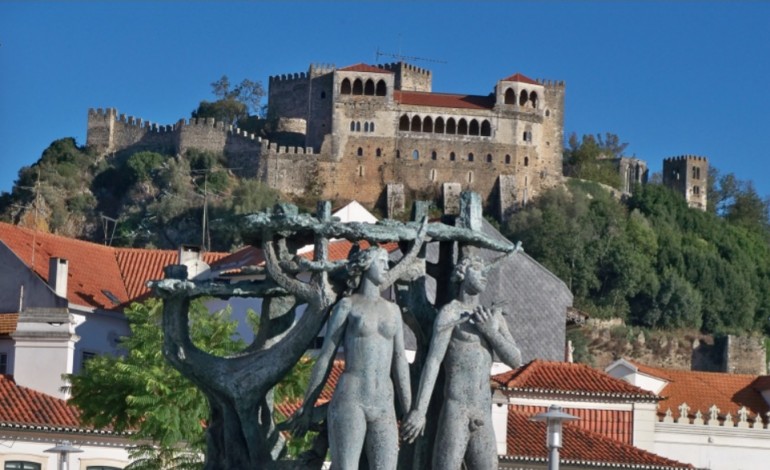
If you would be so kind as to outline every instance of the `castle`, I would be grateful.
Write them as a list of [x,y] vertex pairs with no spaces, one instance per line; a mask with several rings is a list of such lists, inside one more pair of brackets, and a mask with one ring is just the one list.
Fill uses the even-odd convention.
[[[256,177],[273,188],[289,195],[306,195],[329,200],[356,200],[367,206],[384,208],[388,216],[403,209],[409,195],[425,199],[445,199],[445,213],[452,213],[451,203],[464,189],[480,193],[489,211],[502,220],[545,190],[563,182],[564,82],[533,80],[519,73],[497,80],[489,96],[432,92],[432,72],[403,62],[375,65],[360,64],[339,68],[329,65],[310,65],[307,72],[269,77],[268,120],[273,124],[272,141],[210,119],[183,119],[172,125],[159,125],[118,114],[114,108],[88,110],[87,145],[101,155],[148,150],[169,154],[182,154],[192,148],[225,154],[231,167],[243,176]],[[690,207],[706,210],[707,159],[689,156],[664,159],[663,182],[686,198]],[[629,193],[635,184],[644,184],[648,178],[645,161],[624,157],[614,162],[623,180],[623,193]]]
[[173,125],[161,126],[116,113],[115,109],[89,110],[87,145],[103,155],[124,151],[152,150],[176,155],[194,147],[226,154],[231,167],[241,168],[242,175],[257,177],[273,188],[289,194],[310,194],[325,199],[357,200],[365,205],[398,208],[411,193],[431,198],[468,189],[481,194],[487,205],[501,218],[528,200],[562,181],[564,82],[536,81],[518,73],[495,81],[493,92],[486,96],[432,92],[432,72],[402,62],[375,66],[360,64],[342,68],[312,65],[307,72],[269,78],[268,115],[275,127],[274,142],[209,119],[181,120]]

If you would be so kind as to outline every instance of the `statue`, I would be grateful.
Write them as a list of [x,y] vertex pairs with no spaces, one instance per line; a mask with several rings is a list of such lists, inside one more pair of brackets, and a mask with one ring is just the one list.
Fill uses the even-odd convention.
[[411,391],[408,365],[405,354],[401,312],[397,305],[381,297],[380,292],[391,285],[409,266],[420,249],[427,226],[425,219],[410,252],[392,271],[388,272],[388,253],[383,248],[375,247],[354,253],[348,262],[349,286],[354,290],[337,303],[330,316],[323,345],[312,373],[303,405],[292,419],[295,434],[302,435],[308,428],[313,415],[313,408],[331,368],[338,347],[343,344],[345,354],[345,369],[338,381],[328,409],[328,431],[333,470],[358,470],[363,448],[372,468],[395,470],[398,462],[398,431],[394,399],[397,395],[404,416],[411,408]]
[[479,258],[465,256],[455,267],[452,278],[461,284],[458,297],[443,307],[435,320],[427,358],[423,368],[415,406],[402,426],[403,438],[411,443],[424,431],[428,406],[442,361],[446,375],[443,405],[440,414],[433,455],[433,468],[443,470],[460,469],[464,461],[467,469],[489,470],[497,468],[497,452],[491,416],[491,393],[489,389],[489,375],[494,351],[506,365],[514,368],[521,365],[521,357],[500,310],[479,305],[479,295],[486,287],[485,267]]

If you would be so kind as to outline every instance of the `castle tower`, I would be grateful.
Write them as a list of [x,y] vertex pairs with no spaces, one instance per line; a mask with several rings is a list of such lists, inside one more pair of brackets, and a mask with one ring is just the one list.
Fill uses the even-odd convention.
[[685,155],[664,159],[663,164],[663,184],[685,197],[689,207],[699,209],[705,211],[707,207],[708,161],[706,157],[689,155]]
[[393,63],[378,65],[378,67],[391,71],[395,74],[395,89],[405,91],[432,92],[432,71],[403,62]]
[[96,109],[91,108],[88,112],[87,133],[87,147],[95,149],[101,155],[114,150],[114,137],[115,123],[117,116],[117,109],[113,108],[108,108],[104,109],[100,108]]

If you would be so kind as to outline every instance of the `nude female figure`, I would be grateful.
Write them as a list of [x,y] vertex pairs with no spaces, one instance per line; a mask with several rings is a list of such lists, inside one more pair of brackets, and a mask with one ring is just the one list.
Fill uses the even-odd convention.
[[491,396],[489,377],[494,351],[504,363],[514,368],[521,365],[521,355],[512,338],[500,311],[479,305],[479,295],[486,287],[485,267],[478,258],[463,258],[454,269],[453,280],[461,282],[459,297],[441,309],[435,321],[428,354],[422,374],[415,406],[402,425],[404,439],[412,443],[425,427],[425,416],[442,360],[446,376],[444,396],[433,453],[433,470],[459,470],[463,462],[470,470],[490,470],[498,468],[496,446],[491,417]]
[[[398,453],[398,432],[394,397],[397,396],[404,416],[411,406],[411,392],[408,365],[405,354],[401,313],[397,305],[382,298],[379,292],[396,281],[395,269],[388,273],[388,253],[380,248],[371,248],[355,254],[348,264],[348,271],[356,288],[352,294],[343,298],[334,308],[329,319],[322,349],[312,373],[303,406],[293,418],[295,434],[303,434],[309,425],[313,407],[339,346],[344,346],[345,369],[337,383],[329,408],[327,421],[333,470],[358,470],[361,453],[365,450],[371,468],[389,470],[396,469]],[[424,223],[413,248],[400,264],[410,263],[419,250],[426,225]]]

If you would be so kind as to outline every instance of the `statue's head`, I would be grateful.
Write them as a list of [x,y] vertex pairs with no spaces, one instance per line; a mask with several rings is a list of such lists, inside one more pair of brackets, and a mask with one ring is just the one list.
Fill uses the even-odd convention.
[[485,267],[482,259],[476,256],[462,257],[454,268],[451,279],[453,282],[460,283],[462,289],[472,294],[479,294],[485,290],[487,283],[485,272]]
[[388,256],[387,251],[379,247],[375,246],[367,249],[355,252],[350,255],[347,266],[348,274],[348,287],[354,289],[358,286],[362,277],[365,276],[377,285],[382,284],[388,269]]

